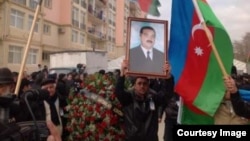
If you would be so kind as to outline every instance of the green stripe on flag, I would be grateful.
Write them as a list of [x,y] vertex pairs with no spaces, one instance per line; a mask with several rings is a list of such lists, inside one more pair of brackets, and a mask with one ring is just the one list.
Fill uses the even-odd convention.
[[212,125],[214,124],[214,120],[213,117],[212,117],[205,115],[200,115],[195,113],[190,110],[185,106],[182,106],[181,120],[181,124],[186,125]]
[[[205,112],[212,116],[214,115],[220,103],[224,96],[225,92],[225,88],[223,80],[223,75],[218,63],[213,52],[212,52],[210,56],[209,65],[208,63],[208,68],[205,79],[198,95],[195,100],[193,104],[200,109]],[[210,26],[214,28],[214,35],[213,37],[214,43],[225,68],[228,74],[230,75],[233,62],[233,47],[230,39],[226,31],[223,26],[214,14],[209,5],[200,0],[198,0],[198,4],[205,21],[207,24],[207,26]]]

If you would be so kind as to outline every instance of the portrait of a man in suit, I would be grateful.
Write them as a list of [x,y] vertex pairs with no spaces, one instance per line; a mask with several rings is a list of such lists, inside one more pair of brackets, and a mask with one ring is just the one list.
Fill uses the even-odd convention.
[[166,59],[164,52],[163,52],[159,50],[155,47],[156,36],[156,32],[154,28],[150,26],[142,26],[139,32],[140,40],[140,45],[130,48],[129,53],[129,67],[130,71],[137,72],[150,73],[155,74],[159,73],[163,73],[163,65],[165,62],[165,57]]

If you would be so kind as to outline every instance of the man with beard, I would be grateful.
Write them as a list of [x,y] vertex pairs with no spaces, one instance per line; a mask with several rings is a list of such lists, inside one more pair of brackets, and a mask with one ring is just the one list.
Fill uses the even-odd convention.
[[150,26],[145,26],[140,29],[140,36],[141,44],[138,46],[131,48],[129,52],[129,69],[134,72],[156,73],[163,73],[163,66],[165,62],[166,58],[163,52],[160,51],[155,48],[154,47],[156,37],[156,33],[154,29]]

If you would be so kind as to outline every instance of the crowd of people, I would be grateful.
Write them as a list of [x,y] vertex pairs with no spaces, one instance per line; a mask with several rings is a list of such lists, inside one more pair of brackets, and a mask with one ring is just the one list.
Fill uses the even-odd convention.
[[[67,104],[66,100],[67,100],[70,90],[74,85],[74,83],[84,81],[88,74],[84,73],[71,72],[67,74],[48,74],[48,68],[31,73],[31,75],[23,75],[19,91],[17,95],[13,94],[15,89],[15,85],[19,74],[7,68],[0,68],[0,109],[1,113],[0,118],[1,123],[11,123],[27,121],[32,121],[34,117],[40,121],[52,121],[47,125],[54,128],[50,132],[56,133],[56,137],[51,136],[47,139],[58,140],[66,140],[68,133],[64,128],[68,120],[63,115],[68,112],[64,108]],[[177,102],[179,98],[178,94],[174,92],[174,79],[171,73],[171,65],[167,62],[164,64],[163,69],[166,73],[166,78],[155,78],[143,76],[131,77],[126,75],[128,68],[128,63],[125,59],[121,65],[121,69],[116,70],[113,72],[105,72],[105,70],[101,70],[98,72],[102,75],[112,75],[116,78],[115,93],[122,106],[122,110],[124,114],[125,136],[125,141],[135,141],[139,140],[148,141],[157,141],[162,137],[158,137],[159,123],[162,119],[164,113],[166,114],[165,125],[164,140],[169,141],[173,140],[172,131],[174,125],[177,125],[177,117],[178,109]],[[215,116],[215,124],[247,124],[250,116],[250,104],[240,97],[239,89],[244,89],[248,90],[249,85],[247,77],[234,74],[224,78],[225,86],[226,88],[225,97]],[[28,93],[39,93],[33,90],[40,90],[39,92],[43,95],[48,95],[48,98],[39,99],[40,94],[36,94],[34,100],[30,100],[29,104],[25,100],[27,97]],[[125,89],[124,83],[126,77],[128,77],[132,84],[132,89]],[[33,112],[33,116],[30,112],[29,105]],[[20,102],[17,104],[12,104],[16,101]],[[226,112],[230,113],[229,115],[225,114]],[[234,116],[232,116],[232,111],[233,110]]]

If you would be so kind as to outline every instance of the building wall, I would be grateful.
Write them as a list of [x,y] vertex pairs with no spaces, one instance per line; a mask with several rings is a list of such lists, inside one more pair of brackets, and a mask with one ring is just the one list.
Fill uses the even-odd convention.
[[61,25],[70,25],[71,23],[71,12],[72,4],[71,0],[52,0],[52,8],[49,8],[43,7],[43,11],[45,15],[44,18],[44,19],[55,23]]
[[116,3],[117,10],[118,9],[120,9],[116,11],[116,26],[118,27],[120,27],[116,29],[116,35],[115,33],[116,41],[116,46],[119,47],[123,46],[124,44],[124,40],[123,36],[124,32],[124,26],[127,26],[125,25],[124,24],[124,20],[126,20],[125,17],[125,0],[120,0],[120,1]]
[[[91,17],[88,13],[88,1],[86,0],[87,6],[86,8],[82,8],[81,5],[77,5],[73,0],[52,0],[52,7],[48,8],[43,6],[38,16],[39,29],[38,33],[34,32],[29,47],[33,49],[37,49],[37,60],[35,64],[30,65],[26,65],[29,71],[30,72],[37,69],[37,64],[48,65],[50,60],[43,60],[44,53],[54,52],[66,50],[92,50],[91,46],[91,42],[95,42],[98,47],[95,51],[108,51],[108,55],[110,59],[116,58],[125,54],[126,32],[126,18],[129,14],[130,10],[123,10],[126,8],[130,8],[124,4],[129,2],[126,0],[111,0],[114,5],[115,2],[115,6],[109,7],[108,3],[111,1],[106,1],[106,5],[101,5],[99,0],[94,0],[97,7],[101,7],[104,12],[104,18],[105,19],[101,20],[95,17]],[[26,5],[17,4],[11,0],[0,3],[0,56],[4,56],[0,58],[0,67],[10,67],[14,71],[19,71],[20,67],[20,63],[18,64],[12,64],[8,63],[9,51],[9,45],[17,45],[23,48],[21,53],[24,53],[25,48],[27,44],[28,39],[30,30],[28,27],[29,15],[34,16],[35,9],[31,9],[29,6],[29,0],[26,0]],[[84,11],[86,15],[85,21],[86,29],[81,29],[80,27],[76,27],[72,25],[72,9],[75,5],[80,11]],[[17,28],[10,25],[10,17],[12,8],[13,8],[22,12],[25,14],[24,21],[24,28],[22,29]],[[106,37],[102,38],[89,34],[87,25],[91,25],[96,23],[98,26],[98,30]],[[84,44],[80,44],[79,39],[79,33],[78,36],[78,42],[73,44],[72,40],[72,30],[75,30],[85,35]],[[49,25],[50,27],[50,33],[45,35],[44,30],[44,24]],[[115,17],[112,23],[109,22],[110,17],[109,12],[113,13]],[[114,47],[110,50],[107,50],[109,46]],[[111,35],[110,30],[115,33]],[[111,40],[107,37],[111,36]]]

